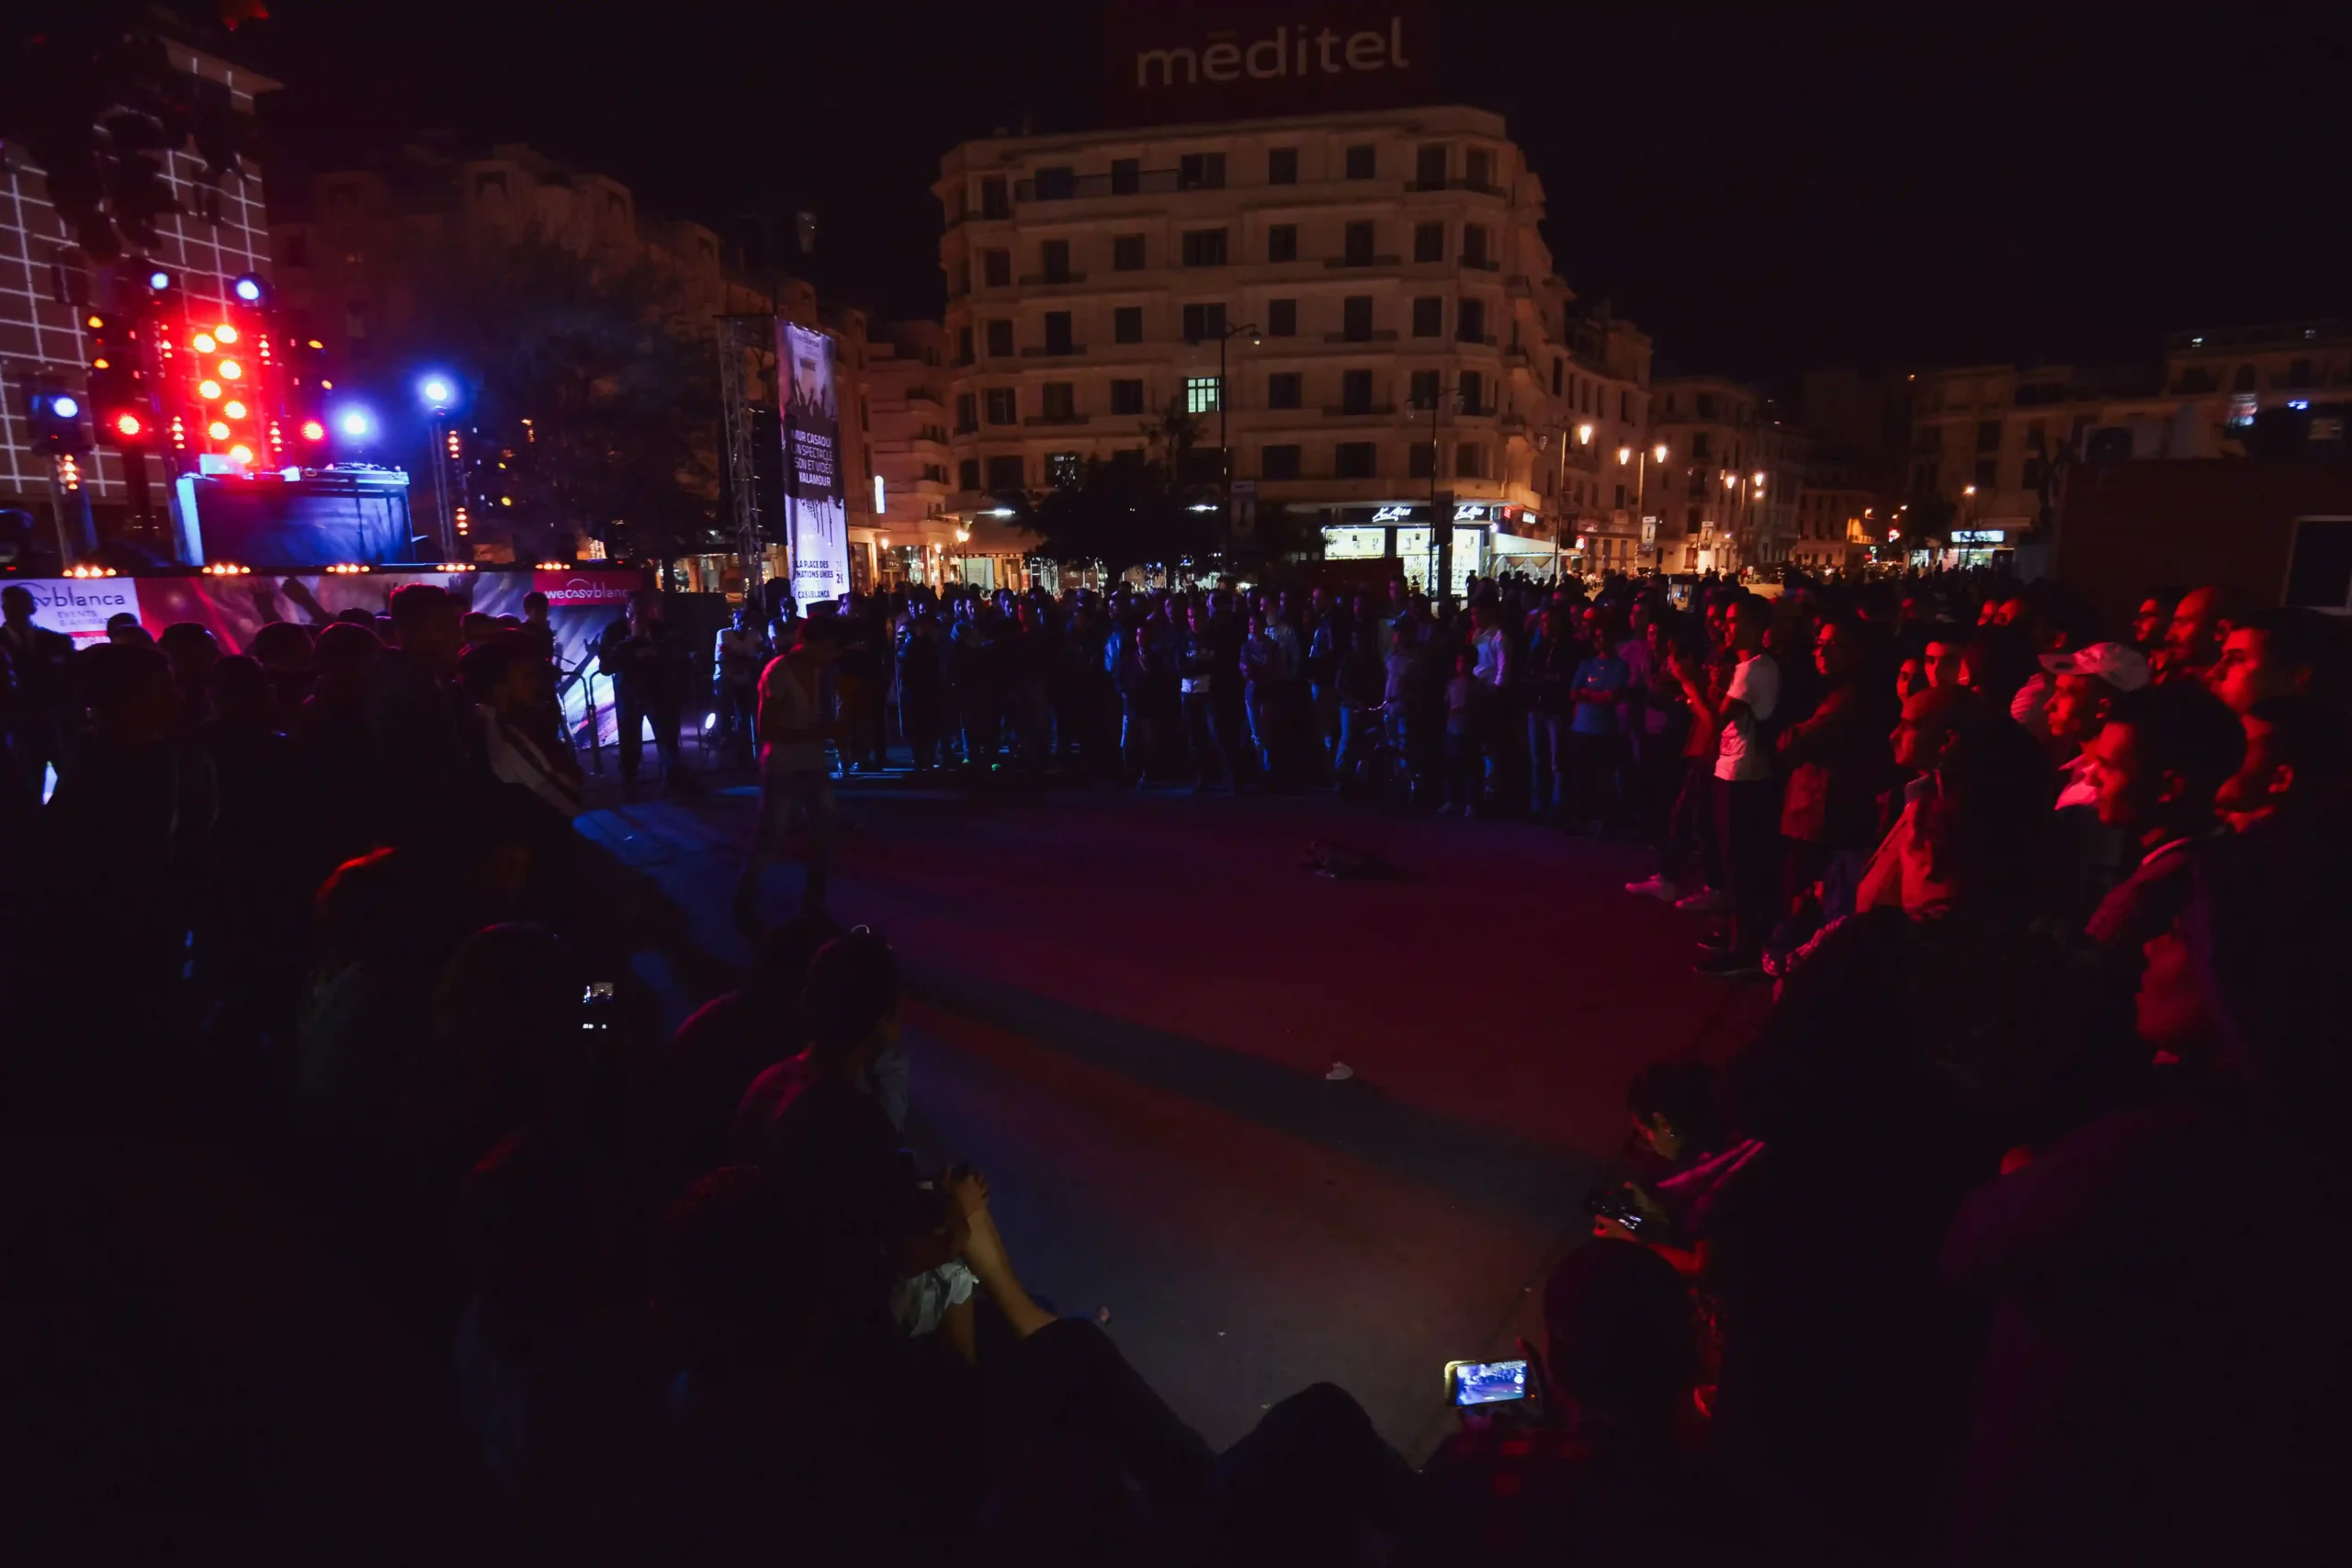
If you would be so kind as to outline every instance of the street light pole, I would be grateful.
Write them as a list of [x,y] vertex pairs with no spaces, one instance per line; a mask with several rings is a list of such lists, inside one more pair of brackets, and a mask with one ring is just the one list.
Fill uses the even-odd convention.
[[1233,478],[1228,421],[1229,400],[1228,346],[1234,337],[1248,334],[1254,345],[1260,341],[1258,326],[1254,322],[1227,327],[1219,335],[1219,375],[1217,383],[1223,535],[1221,549],[1227,570],[1231,569],[1230,558],[1236,531],[1232,492]]

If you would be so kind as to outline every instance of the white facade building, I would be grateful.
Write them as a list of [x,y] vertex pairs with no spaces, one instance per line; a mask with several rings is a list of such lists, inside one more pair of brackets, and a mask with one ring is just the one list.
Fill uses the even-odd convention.
[[1199,418],[1202,447],[1228,446],[1232,474],[1262,508],[1278,504],[1317,516],[1332,554],[1397,554],[1418,574],[1434,494],[1451,494],[1465,528],[1456,536],[1457,571],[1491,570],[1506,548],[1549,570],[1555,526],[1602,504],[1601,443],[1646,425],[1647,342],[1624,322],[1577,333],[1574,299],[1539,231],[1544,187],[1493,112],[1459,106],[967,141],[945,156],[936,191],[943,205],[953,488],[947,510],[962,520],[986,514],[1009,491],[1038,492],[1076,474],[1087,459],[1143,450],[1148,428],[1171,408]]

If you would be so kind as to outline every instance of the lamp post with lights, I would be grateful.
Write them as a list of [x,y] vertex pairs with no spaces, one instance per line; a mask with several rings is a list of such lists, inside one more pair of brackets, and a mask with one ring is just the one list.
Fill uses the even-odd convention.
[[445,423],[458,397],[456,382],[445,374],[435,372],[419,379],[417,390],[428,412],[431,427],[431,455],[435,480],[436,516],[443,559],[454,559],[457,552],[447,471],[449,457],[446,449]]
[[1227,558],[1227,570],[1231,570],[1230,558],[1235,534],[1233,505],[1233,466],[1228,435],[1229,385],[1228,353],[1232,339],[1246,335],[1254,347],[1261,342],[1259,327],[1253,321],[1227,327],[1218,335],[1219,370],[1217,384],[1221,500],[1223,529],[1222,552]]
[[1635,515],[1638,529],[1640,519],[1645,515],[1645,496],[1646,468],[1653,459],[1662,468],[1669,454],[1668,443],[1660,441],[1638,450],[1630,446],[1623,446],[1618,449],[1617,457],[1621,467],[1635,466],[1637,470]]

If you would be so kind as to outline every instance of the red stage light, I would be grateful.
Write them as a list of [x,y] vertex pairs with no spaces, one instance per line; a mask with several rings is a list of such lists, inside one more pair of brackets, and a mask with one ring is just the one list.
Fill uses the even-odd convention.
[[128,436],[138,436],[142,431],[143,423],[135,413],[127,412],[119,415],[114,422],[115,427],[121,435]]
[[323,439],[325,433],[323,424],[315,420],[305,421],[300,427],[300,433],[305,439],[314,441]]

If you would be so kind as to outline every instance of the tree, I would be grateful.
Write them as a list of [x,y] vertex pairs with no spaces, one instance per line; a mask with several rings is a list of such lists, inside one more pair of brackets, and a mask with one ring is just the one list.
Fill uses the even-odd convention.
[[517,556],[570,551],[576,530],[603,540],[614,554],[661,560],[714,547],[718,460],[715,426],[718,395],[714,344],[706,323],[681,315],[673,288],[648,267],[608,272],[566,248],[534,235],[514,246],[455,261],[424,295],[424,308],[393,348],[396,364],[446,364],[468,387],[462,424],[495,459],[473,471],[484,525],[512,529]]
[[[55,6],[0,36],[0,136],[22,145],[45,174],[47,195],[86,255],[104,261],[160,245],[157,219],[185,211],[165,175],[169,153],[190,151],[200,159],[196,217],[219,221],[220,186],[231,175],[243,178],[243,161],[256,151],[253,116],[237,114],[223,94],[173,68],[164,40],[146,22],[146,6],[92,3],[85,6]],[[232,27],[245,8],[232,6],[221,9]]]
[[1024,499],[1015,506],[1023,525],[1044,536],[1036,554],[1058,561],[1095,561],[1114,576],[1135,566],[1191,566],[1199,570],[1261,576],[1267,568],[1302,555],[1320,554],[1320,534],[1311,519],[1278,505],[1259,510],[1252,524],[1237,523],[1232,539],[1226,538],[1223,499],[1214,452],[1198,446],[1202,421],[1174,402],[1141,429],[1146,446],[1136,457],[1089,459],[1076,482],[1057,488],[1033,505]]

